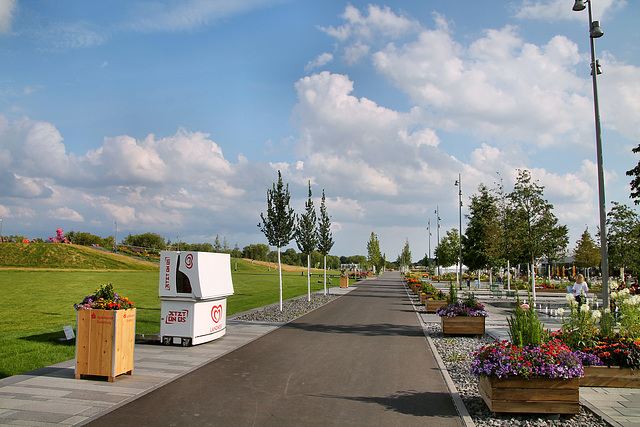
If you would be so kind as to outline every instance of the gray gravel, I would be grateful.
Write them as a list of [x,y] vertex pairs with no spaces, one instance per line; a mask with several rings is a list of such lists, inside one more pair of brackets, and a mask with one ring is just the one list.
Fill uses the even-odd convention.
[[283,310],[280,311],[279,303],[264,307],[237,317],[233,320],[264,322],[286,323],[295,319],[339,297],[339,295],[333,295],[329,294],[325,295],[315,293],[311,295],[311,301],[307,301],[308,297],[307,295],[284,301],[283,302]]

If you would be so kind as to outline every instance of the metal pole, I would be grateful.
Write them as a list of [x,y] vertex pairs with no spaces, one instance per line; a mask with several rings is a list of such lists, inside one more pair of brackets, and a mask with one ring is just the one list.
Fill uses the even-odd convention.
[[427,226],[428,234],[428,271],[429,277],[431,274],[431,269],[430,271],[431,265],[431,250],[430,243],[431,231],[430,218],[428,221],[428,228]]
[[461,179],[461,175],[459,174],[458,182],[459,192],[459,249],[459,289],[463,288],[462,287],[462,255],[461,234],[461,230],[462,218],[461,214],[462,206],[462,194]]
[[[435,211],[437,224],[437,247],[439,247],[440,243],[439,232],[440,226],[439,207],[437,206]],[[438,282],[440,282],[440,267],[438,258],[436,255],[437,272],[438,278]]]
[[608,283],[609,279],[608,253],[607,240],[606,212],[605,191],[603,159],[600,118],[598,96],[597,85],[598,63],[596,58],[595,43],[591,33],[593,24],[592,15],[591,0],[588,0],[588,10],[591,58],[591,71],[593,84],[594,106],[596,141],[596,148],[598,177],[599,199],[600,227],[601,256],[603,305],[606,308],[610,307],[609,302],[609,287]]

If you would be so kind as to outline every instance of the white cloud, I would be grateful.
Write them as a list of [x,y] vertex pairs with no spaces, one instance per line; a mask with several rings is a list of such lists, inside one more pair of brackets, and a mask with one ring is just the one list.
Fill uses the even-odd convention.
[[83,222],[84,218],[74,210],[67,207],[61,207],[54,210],[50,210],[46,213],[50,218],[67,221],[78,222]]
[[7,34],[11,32],[13,13],[15,12],[17,4],[17,0],[0,0],[0,34]]
[[137,3],[131,8],[131,14],[135,17],[125,25],[135,31],[149,32],[166,31],[172,32],[177,31],[191,31],[229,17],[259,9],[271,7],[276,4],[282,3],[283,0],[219,0],[215,1],[205,0],[190,0],[178,2],[162,1],[157,0]]
[[[523,0],[521,5],[517,6],[516,18],[525,19],[539,19],[551,21],[566,19],[582,20],[586,22],[587,18],[581,14],[572,10],[573,5],[570,1],[562,0]],[[599,0],[592,5],[594,16],[604,16],[612,9],[622,8],[626,4],[626,0]],[[586,14],[586,11],[581,12]]]
[[336,28],[332,26],[319,28],[342,43],[346,43],[344,56],[348,64],[353,65],[370,52],[370,44],[379,38],[388,39],[397,39],[416,32],[420,30],[420,23],[412,19],[393,13],[389,7],[381,7],[369,4],[366,17],[355,7],[351,5],[347,6],[341,17],[347,23]]
[[320,68],[331,62],[333,59],[333,54],[325,52],[321,54],[313,60],[308,63],[305,68],[305,71],[310,71],[315,69]]
[[[487,30],[484,36],[465,47],[456,42],[448,32],[440,30],[424,30],[417,40],[400,46],[390,45],[373,55],[376,69],[385,75],[418,105],[430,113],[433,125],[440,128],[465,132],[510,143],[515,140],[546,147],[562,141],[582,144],[591,131],[589,124],[580,118],[589,115],[592,108],[588,80],[577,78],[575,69],[582,59],[578,52],[577,45],[563,36],[552,37],[546,45],[538,46],[526,42],[519,36],[515,27],[508,26],[500,30]],[[638,123],[638,119],[631,119],[632,123]]]

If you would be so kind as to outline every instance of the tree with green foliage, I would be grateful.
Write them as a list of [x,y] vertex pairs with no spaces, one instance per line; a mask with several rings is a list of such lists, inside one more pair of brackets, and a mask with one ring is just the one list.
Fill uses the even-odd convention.
[[612,202],[613,206],[606,216],[607,230],[608,251],[610,267],[621,267],[621,275],[624,275],[624,269],[630,267],[636,268],[640,266],[640,218],[637,213],[627,206],[616,202]]
[[324,263],[323,262],[324,278],[323,280],[324,284],[324,294],[327,295],[327,289],[326,285],[327,281],[327,257],[334,244],[333,238],[332,237],[330,217],[327,212],[326,203],[325,192],[323,188],[322,198],[320,208],[320,216],[318,226],[318,251],[322,254]]
[[264,244],[252,244],[244,247],[241,256],[244,258],[261,261],[267,261],[267,256],[269,252],[269,246]]
[[381,270],[383,266],[383,262],[382,255],[380,251],[380,246],[379,241],[376,234],[372,231],[370,238],[367,243],[367,254],[368,252],[367,260],[368,264],[377,272]]
[[279,281],[280,311],[283,310],[282,274],[281,269],[280,250],[290,242],[294,234],[295,213],[293,209],[290,205],[290,200],[289,185],[287,184],[285,189],[282,179],[281,172],[278,170],[278,182],[273,184],[272,189],[267,191],[267,212],[266,217],[262,212],[260,215],[262,222],[257,225],[265,235],[270,245],[277,248],[278,259]]
[[457,230],[453,229],[447,231],[445,236],[435,248],[434,253],[440,265],[447,267],[456,264],[459,254],[459,240]]
[[488,266],[492,267],[496,265],[497,261],[492,257],[488,247],[492,238],[499,227],[499,214],[495,196],[491,194],[489,190],[484,184],[480,184],[478,188],[479,194],[475,194],[471,197],[471,201],[469,207],[469,214],[466,215],[468,221],[465,233],[462,237],[463,254],[462,259],[463,263],[471,270],[478,270]]
[[123,244],[126,245],[150,249],[163,250],[166,246],[164,238],[158,234],[154,233],[146,233],[142,234],[134,235],[130,234],[123,240]]
[[591,268],[600,265],[601,259],[601,254],[599,245],[597,245],[595,241],[588,231],[588,227],[586,227],[581,237],[578,241],[574,250],[574,257],[576,265],[583,268]]
[[402,251],[398,257],[397,262],[398,266],[402,269],[402,268],[407,267],[407,268],[411,265],[412,261],[412,257],[409,244],[408,237],[405,242],[405,244]]
[[[513,191],[508,196],[513,215],[511,227],[507,232],[510,236],[517,236],[520,252],[527,255],[527,259],[532,269],[537,259],[548,253],[556,253],[565,249],[568,242],[566,227],[559,226],[557,217],[552,213],[553,205],[543,198],[544,187],[533,180],[529,171],[520,169]],[[531,278],[532,293],[534,300],[536,299],[534,274]]]
[[316,214],[312,198],[312,193],[310,181],[308,183],[308,199],[305,203],[305,212],[302,214],[297,216],[295,232],[295,240],[300,251],[307,256],[307,271],[308,293],[308,301],[311,300],[310,282],[311,255],[312,251],[315,250],[318,242],[318,235],[316,221]]
[[[629,197],[634,200],[634,204],[639,205],[640,203],[640,160],[637,165],[632,169],[626,172],[626,175],[633,177],[632,181],[630,183],[631,192]],[[640,143],[638,146],[632,149],[632,153],[640,153]]]

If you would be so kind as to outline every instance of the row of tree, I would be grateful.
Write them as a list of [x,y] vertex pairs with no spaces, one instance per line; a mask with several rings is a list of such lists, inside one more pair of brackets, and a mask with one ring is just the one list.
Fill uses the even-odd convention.
[[261,221],[258,226],[267,239],[270,245],[277,248],[277,256],[279,275],[280,310],[282,311],[283,294],[282,289],[281,258],[281,249],[294,239],[300,251],[307,255],[308,281],[308,298],[310,302],[310,276],[311,254],[316,249],[324,256],[324,286],[326,295],[326,258],[334,243],[332,236],[330,217],[327,213],[325,194],[323,189],[319,220],[317,217],[312,198],[311,186],[309,181],[308,199],[305,205],[305,210],[303,214],[297,215],[290,205],[289,185],[284,186],[280,170],[278,173],[278,180],[267,193],[267,212],[260,214]]
[[[567,250],[569,239],[567,226],[559,224],[553,212],[553,205],[544,198],[544,188],[531,178],[529,171],[519,170],[513,191],[506,194],[501,181],[492,190],[481,184],[478,188],[478,192],[470,198],[467,228],[462,236],[462,262],[471,270],[506,267],[508,259],[511,263],[535,265],[537,261],[543,260],[550,264],[564,262],[566,255],[573,255],[576,266],[585,268],[598,267],[601,261],[599,231],[594,239],[586,228],[572,251]],[[607,235],[610,267],[640,267],[640,217],[628,207],[614,202],[611,210],[607,215]],[[457,230],[449,230],[435,249],[434,254],[438,265],[449,266],[458,262],[459,242]]]

